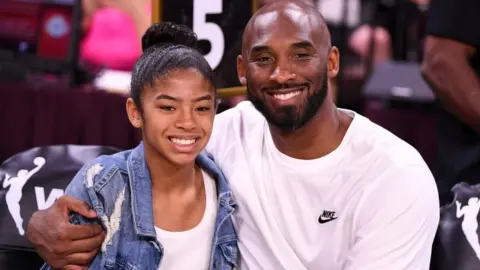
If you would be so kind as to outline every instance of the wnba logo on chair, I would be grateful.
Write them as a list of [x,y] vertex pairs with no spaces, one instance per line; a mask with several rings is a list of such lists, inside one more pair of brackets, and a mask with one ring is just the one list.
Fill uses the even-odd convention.
[[466,205],[462,206],[459,201],[455,201],[456,205],[456,217],[459,219],[463,217],[461,228],[464,235],[467,241],[475,253],[478,259],[480,260],[480,245],[479,238],[477,233],[478,225],[478,215],[480,211],[480,201],[478,197],[471,197]]
[[[7,189],[5,199],[8,209],[20,235],[25,235],[23,220],[21,213],[21,207],[20,203],[23,196],[24,187],[29,180],[43,168],[46,163],[45,157],[37,157],[33,159],[34,168],[30,170],[25,169],[21,169],[14,175],[6,174],[3,183],[2,188]],[[42,210],[47,208],[53,204],[64,192],[60,189],[52,189],[50,194],[45,200],[45,191],[43,187],[35,186],[34,188],[38,210]]]

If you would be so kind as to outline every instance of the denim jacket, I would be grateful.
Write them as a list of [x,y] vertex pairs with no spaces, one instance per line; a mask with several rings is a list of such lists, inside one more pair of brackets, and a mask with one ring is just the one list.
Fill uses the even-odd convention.
[[[77,174],[66,190],[66,194],[87,202],[97,213],[99,219],[88,220],[77,214],[71,214],[71,222],[75,224],[100,223],[106,231],[106,236],[101,249],[92,262],[89,269],[115,269],[156,270],[161,262],[163,253],[163,247],[156,237],[156,232],[154,227],[151,182],[144,155],[144,147],[142,143],[136,148],[109,156],[101,156],[91,163],[84,166]],[[232,215],[237,206],[225,178],[214,162],[204,154],[200,154],[195,162],[216,180],[218,199],[218,210],[216,220],[214,236],[212,240],[212,253],[210,259],[210,269],[234,269],[237,265],[238,253],[237,238],[232,219]],[[50,269],[49,265],[44,265],[41,269]],[[191,248],[195,248],[194,242]]]

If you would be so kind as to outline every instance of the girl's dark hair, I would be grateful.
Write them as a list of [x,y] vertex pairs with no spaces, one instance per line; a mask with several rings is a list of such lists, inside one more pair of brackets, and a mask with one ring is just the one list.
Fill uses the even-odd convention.
[[167,22],[154,24],[148,28],[142,38],[142,47],[143,53],[136,63],[132,72],[131,89],[131,96],[138,108],[142,109],[140,100],[142,89],[147,86],[152,86],[154,79],[164,76],[169,72],[173,70],[184,69],[194,69],[204,76],[211,84],[215,88],[213,71],[204,57],[197,49],[197,36],[191,29],[186,26]]

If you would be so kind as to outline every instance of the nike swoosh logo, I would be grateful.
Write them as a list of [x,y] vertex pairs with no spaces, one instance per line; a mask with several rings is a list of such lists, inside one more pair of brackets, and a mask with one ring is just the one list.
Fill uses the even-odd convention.
[[332,221],[338,218],[339,217],[327,218],[323,218],[321,215],[318,220],[319,223],[322,224]]

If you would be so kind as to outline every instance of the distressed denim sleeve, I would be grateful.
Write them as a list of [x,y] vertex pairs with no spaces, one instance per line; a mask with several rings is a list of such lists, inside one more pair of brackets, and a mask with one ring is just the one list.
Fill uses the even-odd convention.
[[[66,189],[65,192],[66,195],[74,197],[85,202],[94,209],[92,201],[91,193],[93,190],[87,188],[91,186],[92,188],[95,176],[99,173],[103,166],[100,163],[94,162],[93,163],[84,165],[80,171],[76,175]],[[88,219],[76,213],[71,213],[70,220],[72,224],[100,224],[99,220],[95,219],[94,220]]]
[[[93,186],[93,182],[94,178],[100,171],[102,167],[100,163],[94,162],[93,163],[84,165],[81,169],[75,176],[68,186],[65,191],[65,195],[72,196],[76,198],[85,202],[93,208],[92,202],[88,188],[89,186]],[[70,222],[73,224],[101,224],[99,220],[97,219],[92,220],[75,213],[70,213]],[[49,265],[45,263],[40,270],[53,270]]]

